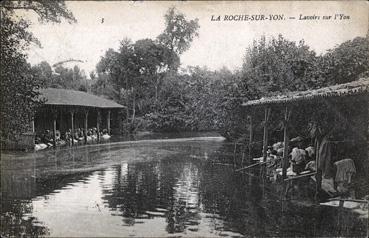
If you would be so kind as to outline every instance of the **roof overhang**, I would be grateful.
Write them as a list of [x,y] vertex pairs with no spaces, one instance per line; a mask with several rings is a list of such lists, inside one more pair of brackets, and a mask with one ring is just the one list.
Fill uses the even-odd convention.
[[296,102],[300,101],[304,101],[313,100],[321,98],[340,97],[354,95],[364,94],[369,92],[369,78],[365,78],[354,81],[348,83],[335,85],[318,89],[303,91],[290,92],[282,95],[278,95],[270,97],[265,97],[255,100],[253,100],[242,103],[242,106],[247,107],[259,106],[275,104],[284,104]]
[[116,108],[117,109],[121,108],[122,109],[126,107],[111,100],[107,99],[94,95],[85,92],[65,89],[48,88],[44,89],[39,89],[41,99],[45,99],[45,105],[56,106],[66,106],[85,107],[105,109],[112,109]]

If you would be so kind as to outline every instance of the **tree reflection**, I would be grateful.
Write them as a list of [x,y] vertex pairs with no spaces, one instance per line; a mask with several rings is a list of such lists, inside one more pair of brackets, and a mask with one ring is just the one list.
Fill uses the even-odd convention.
[[[149,219],[155,217],[165,217],[167,224],[166,232],[170,233],[183,232],[188,225],[194,226],[198,224],[197,220],[199,220],[198,211],[199,203],[198,190],[200,162],[195,160],[189,163],[186,155],[184,159],[182,155],[173,155],[162,159],[143,163],[134,163],[122,164],[114,167],[115,174],[111,188],[105,188],[103,191],[103,199],[107,201],[108,206],[113,210],[119,211],[125,225],[134,225],[136,219]],[[194,153],[201,154],[196,148]],[[187,150],[190,155],[194,150]]]
[[35,217],[31,216],[33,208],[31,199],[35,196],[36,192],[35,159],[30,159],[25,161],[2,161],[1,168],[1,236],[5,237],[14,236],[42,236],[50,234],[48,228],[42,226]]
[[[259,178],[258,168],[250,172],[251,175],[234,172],[233,167],[214,162],[225,162],[233,161],[234,146],[215,147],[211,144],[191,143],[164,145],[159,148],[145,147],[139,155],[149,157],[135,162],[119,161],[112,167],[91,172],[67,174],[45,172],[40,176],[35,176],[36,165],[29,162],[13,162],[6,165],[6,170],[2,171],[2,212],[1,216],[2,236],[18,236],[23,234],[29,236],[47,236],[51,232],[32,216],[32,200],[37,196],[45,196],[58,190],[62,190],[68,185],[84,182],[103,200],[105,206],[101,209],[106,216],[118,215],[118,225],[129,226],[134,226],[140,223],[152,224],[147,220],[158,218],[155,222],[163,226],[163,231],[172,234],[176,233],[222,235],[264,236],[362,236],[367,226],[364,220],[358,220],[353,213],[343,209],[327,208],[306,204],[302,201],[283,201],[279,195],[283,191],[281,187],[267,183]],[[66,153],[62,159],[58,156],[46,160],[46,164],[56,169],[69,168],[75,164],[97,161],[102,150],[98,149],[94,151],[82,151]],[[89,179],[93,174],[97,175],[98,182],[89,183]],[[72,190],[74,186],[67,186]],[[38,170],[44,169],[40,166]]]
[[35,217],[30,216],[26,216],[26,214],[31,214],[33,210],[31,201],[25,200],[2,200],[1,205],[1,236],[6,237],[13,237],[28,236],[35,237],[49,235],[49,229],[41,225]]

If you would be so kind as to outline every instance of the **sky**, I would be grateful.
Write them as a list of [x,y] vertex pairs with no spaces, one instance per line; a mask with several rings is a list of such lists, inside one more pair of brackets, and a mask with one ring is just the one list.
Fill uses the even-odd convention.
[[[73,63],[65,67],[71,67],[75,64],[79,65],[87,74],[95,69],[96,65],[108,48],[118,49],[120,41],[127,37],[134,41],[146,38],[155,39],[164,29],[164,15],[168,8],[174,6],[185,15],[187,19],[199,18],[199,37],[192,42],[190,49],[181,55],[181,67],[196,66],[206,67],[211,70],[215,70],[225,67],[231,70],[236,70],[240,68],[247,48],[261,36],[274,37],[281,34],[286,38],[295,42],[304,39],[305,43],[319,54],[323,53],[341,43],[359,36],[365,36],[368,31],[368,3],[364,1],[350,2],[346,1],[332,2],[296,1],[228,2],[148,2],[139,1],[131,2],[115,1],[111,2],[107,1],[69,1],[65,3],[72,12],[78,23],[70,24],[64,21],[60,24],[50,23],[39,23],[36,16],[29,12],[18,12],[19,15],[24,17],[32,22],[30,29],[42,44],[42,49],[33,44],[27,52],[29,62],[33,65],[45,60],[51,64],[70,59],[75,59],[85,61],[81,63]],[[235,15],[263,15],[267,18],[270,14],[277,15],[283,15],[283,20],[243,21],[224,21],[224,16]],[[342,20],[333,20],[334,14],[342,14],[350,18]],[[299,20],[305,16],[315,16],[320,16],[320,20]],[[222,21],[211,21],[213,15],[214,19],[220,16]],[[323,15],[333,17],[328,20],[322,20]]]

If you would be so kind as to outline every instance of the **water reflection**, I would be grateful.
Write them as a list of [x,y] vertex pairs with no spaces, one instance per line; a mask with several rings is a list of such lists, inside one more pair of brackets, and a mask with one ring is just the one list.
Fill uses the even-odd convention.
[[12,161],[2,160],[2,212],[1,217],[2,235],[61,236],[203,236],[211,237],[222,236],[366,236],[367,219],[360,219],[348,210],[325,207],[314,206],[300,202],[287,202],[282,200],[276,187],[253,176],[233,172],[233,167],[211,163],[213,161],[225,163],[233,160],[233,146],[213,141],[164,143],[141,146],[101,146],[23,155]]

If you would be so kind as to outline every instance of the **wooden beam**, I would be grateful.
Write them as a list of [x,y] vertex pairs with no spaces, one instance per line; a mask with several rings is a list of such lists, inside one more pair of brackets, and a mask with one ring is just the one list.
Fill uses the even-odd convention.
[[284,181],[289,181],[297,179],[302,178],[309,176],[315,175],[317,173],[315,172],[311,172],[309,173],[303,174],[289,177],[289,178],[284,179]]
[[234,166],[232,164],[222,163],[211,163],[211,165],[219,165],[230,166]]
[[253,126],[254,128],[253,121],[253,116],[251,113],[249,116],[249,136],[248,151],[249,160],[252,161],[252,146],[254,137],[253,132]]
[[263,162],[265,162],[267,157],[268,138],[268,128],[269,120],[271,111],[272,110],[268,107],[265,108],[264,123],[264,127],[263,144]]
[[109,136],[111,134],[110,123],[111,112],[112,111],[108,110],[107,115],[107,129]]
[[236,172],[244,170],[250,168],[260,165],[266,164],[267,162],[266,161],[264,162],[256,163],[242,168],[235,170]]
[[88,122],[88,109],[85,109],[84,112],[85,116],[84,120],[85,118],[84,123],[84,141],[86,145],[87,143],[87,138]]
[[355,199],[347,198],[348,199],[344,198],[329,198],[328,201],[348,201],[362,203],[368,203],[368,200]]
[[32,118],[30,124],[31,128],[31,132],[34,133],[35,133],[35,120],[36,119]]
[[52,111],[53,117],[53,145],[55,149],[56,147],[56,133],[57,127],[56,129],[57,111],[55,110]]
[[[121,109],[117,111],[118,115],[117,118],[118,116],[118,124],[119,130],[119,134],[123,134],[124,125],[123,118],[124,113],[123,109]],[[128,109],[128,106],[127,107]]]
[[286,105],[285,109],[283,125],[284,127],[284,148],[283,152],[282,169],[282,178],[285,179],[287,178],[287,170],[288,160],[289,144],[288,123],[290,118],[291,112],[287,106]]
[[60,115],[59,116],[59,128],[61,134],[64,130],[63,123],[63,112],[61,108],[59,111]]
[[97,126],[96,124],[97,132],[97,141],[100,142],[100,127],[101,117],[101,113],[100,109],[97,109]]
[[71,117],[71,133],[72,141],[72,145],[74,145],[74,111],[70,111]]

